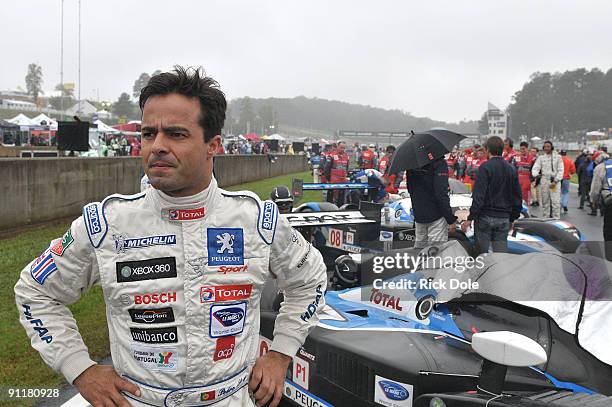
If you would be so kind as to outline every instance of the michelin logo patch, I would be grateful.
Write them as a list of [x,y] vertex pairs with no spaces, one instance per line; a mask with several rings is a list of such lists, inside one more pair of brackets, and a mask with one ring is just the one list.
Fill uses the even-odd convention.
[[208,266],[234,265],[244,265],[244,248],[243,229],[239,228],[207,228]]
[[159,245],[175,245],[177,241],[176,235],[169,235],[153,236],[133,238],[127,238],[122,235],[113,235],[113,239],[115,240],[115,245],[117,253],[125,253],[127,249],[141,248]]
[[99,212],[97,204],[91,204],[86,206],[84,211],[85,217],[85,221],[88,231],[90,235],[94,235],[102,232],[102,227],[101,225]]

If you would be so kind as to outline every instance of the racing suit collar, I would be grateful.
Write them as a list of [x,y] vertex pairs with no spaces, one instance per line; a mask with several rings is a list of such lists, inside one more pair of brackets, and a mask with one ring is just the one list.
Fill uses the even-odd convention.
[[218,193],[218,187],[216,179],[213,176],[208,187],[200,192],[194,195],[182,197],[172,197],[157,189],[153,189],[153,198],[158,207],[161,212],[162,217],[166,218],[170,216],[170,220],[175,220],[179,221],[186,220],[195,220],[204,217],[207,212],[212,209],[215,198]]

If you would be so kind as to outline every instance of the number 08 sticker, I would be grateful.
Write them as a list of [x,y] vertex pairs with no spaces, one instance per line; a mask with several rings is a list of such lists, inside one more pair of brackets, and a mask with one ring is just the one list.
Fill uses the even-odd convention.
[[343,241],[343,237],[342,239],[343,234],[342,230],[330,228],[329,230],[328,241],[328,246],[336,248],[341,248]]

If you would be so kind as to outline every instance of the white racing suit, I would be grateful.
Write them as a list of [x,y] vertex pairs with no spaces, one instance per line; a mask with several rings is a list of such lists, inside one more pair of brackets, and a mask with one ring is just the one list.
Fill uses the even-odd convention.
[[285,297],[276,320],[271,349],[290,356],[294,355],[318,320],[317,311],[323,308],[326,285],[326,271],[321,255],[280,217],[276,205],[269,201],[262,202],[251,192],[229,192],[219,189],[214,178],[209,187],[194,197],[172,198],[153,188],[132,196],[111,195],[102,202],[87,205],[63,238],[55,240],[41,256],[25,267],[14,289],[21,322],[35,347],[47,364],[64,375],[70,383],[93,363],[67,305],[73,303],[94,284],[101,284],[104,296],[113,365],[119,375],[138,384],[142,393],[140,398],[126,394],[132,404],[240,406],[253,404],[247,389],[250,371],[259,353],[259,306],[261,290],[267,279],[276,277]]
[[[561,180],[563,179],[564,165],[560,155],[554,151],[550,154],[540,155],[536,160],[532,169],[532,176],[535,177],[541,175],[540,186],[540,203],[542,207],[542,218],[550,218],[552,208],[552,218],[556,219],[560,219],[560,198]],[[551,189],[551,178],[556,181],[555,187]]]

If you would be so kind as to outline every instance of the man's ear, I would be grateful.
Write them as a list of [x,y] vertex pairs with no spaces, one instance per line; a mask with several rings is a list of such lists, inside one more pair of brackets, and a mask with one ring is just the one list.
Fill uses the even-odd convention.
[[221,136],[217,135],[207,142],[207,157],[211,157],[210,158],[214,157],[222,142]]

